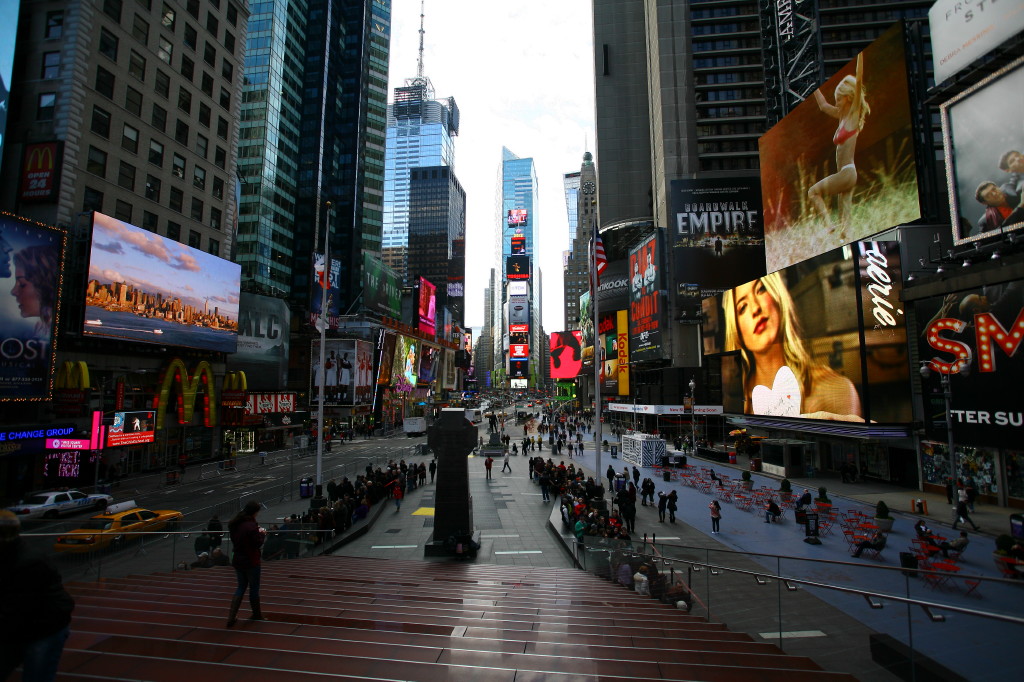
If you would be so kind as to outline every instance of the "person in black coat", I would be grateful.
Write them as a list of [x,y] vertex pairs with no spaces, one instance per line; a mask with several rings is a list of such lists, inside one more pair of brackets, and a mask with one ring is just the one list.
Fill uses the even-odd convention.
[[23,667],[22,680],[51,680],[55,678],[62,651],[70,632],[69,627],[75,600],[64,590],[60,574],[46,559],[30,548],[20,536],[20,520],[11,512],[2,509],[0,513],[0,637],[4,646],[0,646],[0,680],[7,680],[18,665]]

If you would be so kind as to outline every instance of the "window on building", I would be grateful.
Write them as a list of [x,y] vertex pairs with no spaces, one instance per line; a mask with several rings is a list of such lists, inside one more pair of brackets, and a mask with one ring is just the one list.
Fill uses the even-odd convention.
[[186,161],[184,157],[176,153],[174,153],[172,157],[172,174],[179,179],[184,179],[186,166]]
[[201,190],[205,190],[206,186],[206,170],[195,164],[193,171],[193,183],[194,187]]
[[111,122],[111,114],[98,106],[93,107],[90,129],[92,132],[105,138],[109,138]]
[[171,187],[169,193],[169,207],[175,211],[181,213],[183,209],[183,204],[184,196],[183,191],[175,187]]
[[113,100],[115,79],[114,74],[108,71],[102,67],[98,65],[95,82],[95,90],[101,95],[109,99]]
[[131,224],[132,223],[133,205],[123,200],[118,199],[115,202],[114,218],[121,221]]
[[129,86],[127,86],[125,94],[125,106],[126,110],[135,115],[141,117],[142,105],[142,93]]
[[171,31],[174,31],[176,20],[176,14],[174,9],[166,3],[164,3],[162,8],[161,23],[163,27]]
[[183,86],[179,88],[178,103],[178,109],[187,114],[191,114],[192,98],[192,93],[185,87]]
[[151,123],[154,127],[162,132],[166,130],[167,111],[160,106],[154,103],[152,107]]
[[237,8],[233,4],[229,4],[227,10],[227,20],[232,26],[236,26],[238,15]]
[[201,236],[199,232],[195,230],[189,230],[188,245],[193,248],[199,249],[201,245]]
[[222,169],[226,169],[226,150],[221,147],[217,146],[215,149],[215,155],[214,162],[216,166]]
[[49,93],[39,93],[37,100],[37,106],[36,121],[50,121],[54,119],[55,113],[56,94],[51,92]]
[[103,212],[103,202],[104,196],[102,192],[93,188],[86,186],[83,193],[82,212],[96,211]]
[[150,200],[159,203],[161,194],[162,184],[160,179],[152,175],[147,175],[145,190],[145,197]]
[[233,66],[226,58],[222,60],[222,76],[226,81],[230,83],[233,79]]
[[208,31],[216,37],[219,32],[219,21],[215,15],[211,12],[208,12],[207,15],[206,26]]
[[[208,240],[207,252],[215,256],[220,256],[220,245],[219,240],[213,239],[212,238]],[[211,220],[212,222],[212,215]]]
[[180,144],[187,147],[188,143],[190,130],[189,125],[184,121],[179,118],[176,122],[175,131],[175,140]]
[[210,128],[211,116],[211,108],[203,102],[200,102],[198,110],[198,120],[200,124],[207,128]]
[[226,118],[218,116],[217,135],[222,139],[227,140],[229,133],[229,124]]
[[140,54],[134,50],[130,50],[129,67],[129,74],[143,82],[146,76],[146,59]]
[[194,64],[193,60],[185,56],[182,55],[180,71],[183,76],[191,82],[194,77]]
[[184,30],[184,44],[194,51],[196,49],[198,40],[197,35],[197,31],[194,27],[187,23],[186,22]]
[[204,72],[201,78],[201,90],[207,95],[211,97],[213,96],[213,90],[214,84],[213,77],[208,73]]
[[200,5],[199,0],[186,0],[186,8],[189,13],[190,14],[198,20],[199,9]]
[[162,167],[164,156],[164,146],[159,142],[151,139],[148,158],[149,163]]
[[195,150],[198,155],[205,160],[208,153],[208,146],[209,142],[206,136],[197,133],[196,140],[196,146]]
[[191,212],[190,214],[192,219],[198,222],[203,222],[204,206],[203,200],[193,197],[191,204]]
[[171,239],[176,241],[180,241],[181,229],[181,225],[177,223],[172,221],[168,221],[167,226],[167,231],[166,236]]
[[111,32],[104,28],[100,28],[99,45],[98,50],[100,54],[116,62],[118,53],[118,38]]
[[86,170],[90,173],[97,175],[101,177],[105,177],[106,166],[107,162],[107,152],[95,147],[90,146],[88,150],[87,157]]
[[158,42],[158,47],[157,52],[158,58],[168,64],[171,64],[173,53],[173,44],[169,39],[161,35]]
[[139,135],[139,131],[133,127],[124,123],[123,128],[121,143],[122,148],[133,153],[137,153],[138,149]]
[[215,229],[220,230],[222,225],[222,210],[212,207],[211,206],[210,215],[210,226]]
[[102,11],[117,22],[119,23],[121,19],[122,9],[122,0],[103,0]]
[[221,88],[219,102],[222,107],[227,110],[230,110],[231,106],[231,95],[229,91],[225,88]]
[[149,25],[141,15],[136,14],[133,20],[132,35],[141,45],[145,46],[148,42]]
[[42,56],[42,60],[41,79],[54,79],[60,77],[61,56],[59,51],[44,52]]
[[140,227],[156,234],[158,226],[158,216],[154,213],[143,210],[142,225]]
[[118,180],[116,184],[131,191],[134,191],[135,180],[136,174],[136,170],[134,166],[122,160],[119,164]]
[[62,37],[64,13],[62,10],[46,12],[46,21],[45,38],[50,39],[57,39]]
[[165,99],[169,98],[170,76],[161,70],[157,69],[155,76],[154,88],[156,93]]
[[215,66],[216,62],[216,49],[213,43],[207,41],[204,45],[204,53],[203,58],[206,63],[211,66]]
[[236,38],[231,32],[226,30],[224,37],[224,45],[229,53],[234,54],[235,47],[236,43]]
[[225,183],[223,179],[218,177],[214,176],[212,183],[212,194],[214,198],[220,200],[224,198],[224,193]]

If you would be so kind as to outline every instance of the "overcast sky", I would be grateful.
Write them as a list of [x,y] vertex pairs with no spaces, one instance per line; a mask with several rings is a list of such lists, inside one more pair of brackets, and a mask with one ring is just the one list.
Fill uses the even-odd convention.
[[[500,225],[497,207],[502,145],[522,158],[533,157],[539,184],[539,206],[534,210],[540,234],[537,261],[543,272],[543,323],[547,333],[564,329],[562,252],[568,249],[568,222],[563,186],[563,174],[579,170],[584,152],[594,146],[593,66],[591,4],[589,0],[522,0],[512,3],[475,0],[425,0],[424,74],[432,81],[437,99],[453,95],[461,113],[460,133],[455,142],[455,172],[467,195],[466,320],[476,336],[483,321],[483,294],[490,268],[496,266],[495,241]],[[417,0],[392,0],[389,104],[395,88],[416,75],[421,1]]]

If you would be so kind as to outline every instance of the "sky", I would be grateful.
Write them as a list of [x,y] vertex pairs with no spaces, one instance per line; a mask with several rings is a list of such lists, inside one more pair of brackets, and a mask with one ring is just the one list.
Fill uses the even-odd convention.
[[[594,108],[591,0],[526,1],[511,3],[474,0],[425,0],[424,73],[433,83],[436,98],[454,97],[460,112],[460,132],[455,141],[455,173],[467,194],[466,321],[476,337],[483,322],[483,296],[491,267],[497,267],[495,241],[501,227],[498,205],[502,145],[522,158],[533,157],[539,186],[539,204],[534,211],[540,234],[534,262],[543,270],[542,321],[547,333],[564,329],[562,252],[569,249],[568,222],[563,185],[564,174],[579,170],[585,150],[594,151]],[[421,0],[392,0],[391,38],[388,100],[393,100],[393,89],[416,75]]]

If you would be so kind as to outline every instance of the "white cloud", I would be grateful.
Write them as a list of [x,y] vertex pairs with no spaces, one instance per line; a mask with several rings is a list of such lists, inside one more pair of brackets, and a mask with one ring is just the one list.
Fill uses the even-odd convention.
[[[483,294],[490,268],[495,266],[494,245],[500,222],[495,203],[502,145],[524,158],[534,158],[539,185],[539,206],[534,211],[541,233],[537,261],[543,272],[543,322],[548,333],[564,328],[562,251],[569,249],[563,174],[578,170],[587,147],[593,152],[594,131],[592,24],[590,0],[508,3],[461,0],[426,0],[424,73],[432,81],[437,97],[454,97],[461,113],[460,134],[455,143],[455,171],[467,194],[467,323],[477,329],[483,322]],[[393,0],[389,92],[416,74],[420,0]]]

